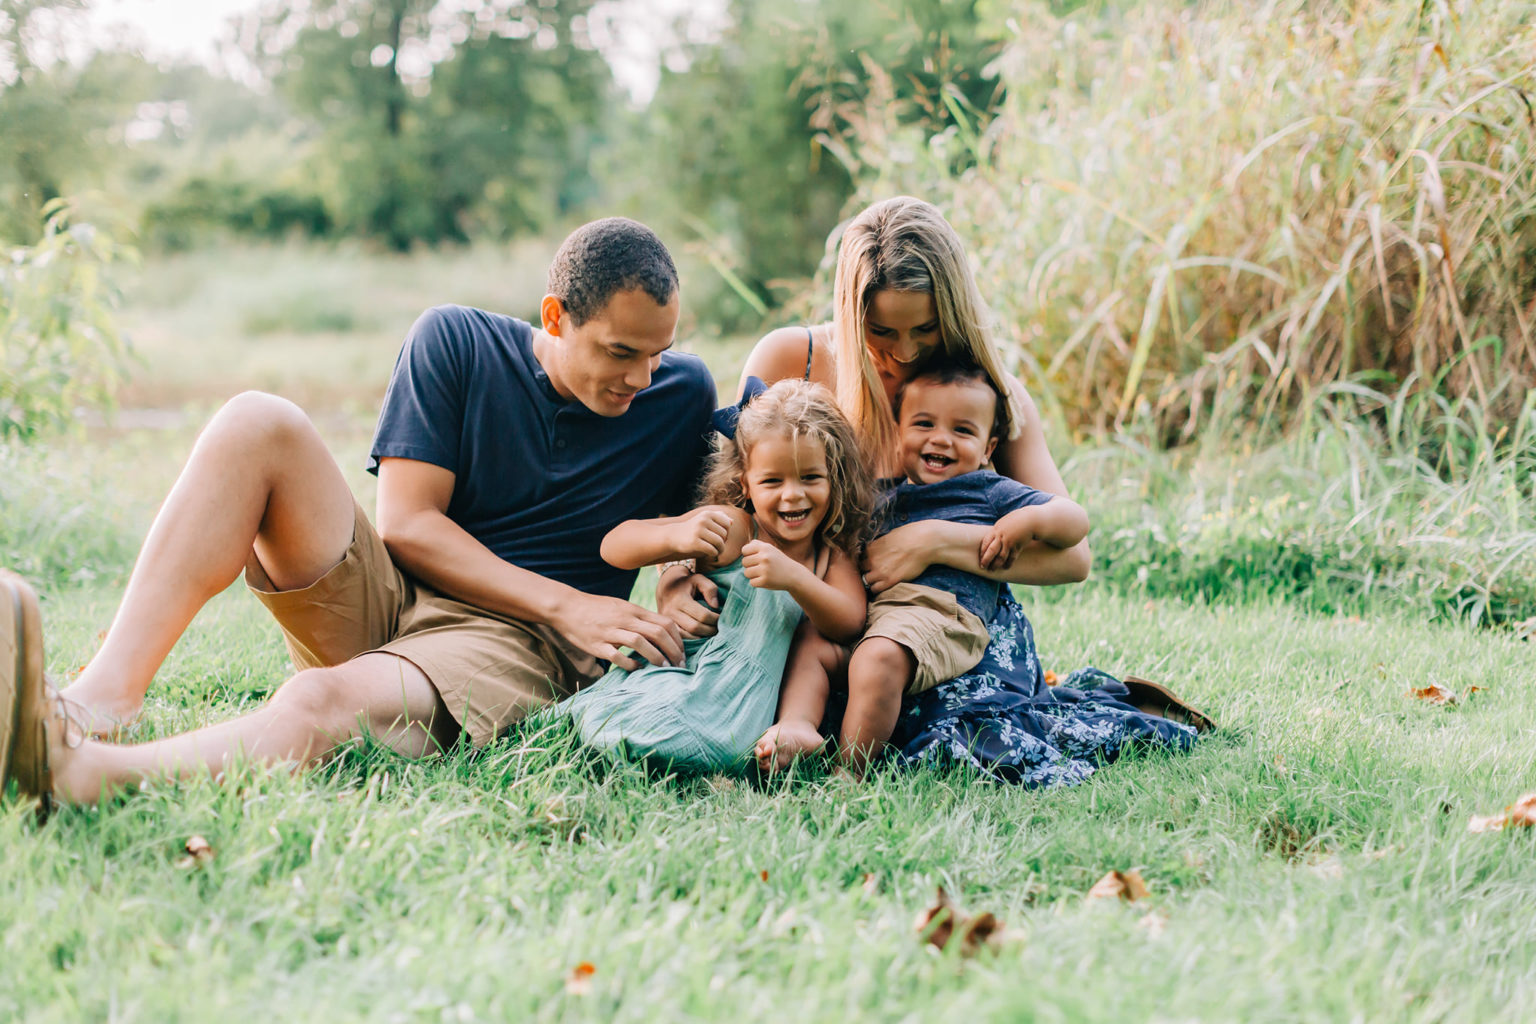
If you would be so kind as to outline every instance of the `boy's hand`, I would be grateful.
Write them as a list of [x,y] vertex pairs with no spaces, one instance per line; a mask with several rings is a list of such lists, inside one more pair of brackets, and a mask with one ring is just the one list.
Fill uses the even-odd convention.
[[995,523],[984,536],[979,546],[978,557],[980,568],[987,571],[1002,571],[1011,567],[1021,549],[1036,538],[1034,519],[1030,508],[1022,508],[1009,513]]
[[751,585],[764,589],[787,591],[808,572],[805,567],[768,542],[760,540],[752,540],[743,547],[741,560],[744,572]]
[[725,547],[731,526],[731,520],[728,514],[718,509],[703,506],[680,517],[669,526],[671,540],[669,544],[680,557],[701,559],[713,565]]

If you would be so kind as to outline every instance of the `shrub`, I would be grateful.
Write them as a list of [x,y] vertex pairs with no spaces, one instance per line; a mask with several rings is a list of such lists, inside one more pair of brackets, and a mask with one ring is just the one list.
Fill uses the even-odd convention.
[[71,424],[77,406],[109,406],[130,352],[111,317],[117,296],[104,271],[117,261],[134,255],[90,223],[70,224],[70,206],[57,199],[45,206],[45,233],[35,246],[14,248],[0,270],[0,439],[29,438]]
[[[1290,423],[1326,385],[1372,373],[1391,390],[1404,383],[1475,402],[1492,417],[1509,416],[1536,379],[1536,119],[1530,91],[1536,84],[1536,27],[1527,2],[1496,0],[1471,7],[1435,2],[1274,0],[1258,4],[1145,4],[1058,17],[1036,2],[1016,6],[1012,41],[993,67],[1008,92],[1000,113],[986,125],[957,124],[935,137],[904,127],[897,109],[877,95],[857,117],[848,155],[860,180],[860,201],[904,190],[939,203],[969,242],[1002,335],[1040,395],[1062,418],[1083,429],[1124,425],[1139,408],[1156,418],[1163,442],[1189,437],[1213,418]],[[975,168],[956,172],[958,149],[974,157]]]

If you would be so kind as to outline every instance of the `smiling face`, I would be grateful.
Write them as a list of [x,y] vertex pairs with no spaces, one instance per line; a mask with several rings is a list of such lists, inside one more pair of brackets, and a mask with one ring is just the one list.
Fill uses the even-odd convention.
[[679,297],[675,290],[667,304],[659,304],[640,288],[617,291],[600,313],[578,327],[556,297],[546,296],[540,311],[551,343],[536,348],[536,354],[556,391],[564,398],[576,400],[601,416],[621,416],[631,405],[636,394],[649,385],[663,353],[672,345],[680,308]]
[[941,339],[938,314],[933,295],[927,292],[883,289],[870,294],[864,313],[865,346],[880,373],[900,381],[908,379],[940,345]]
[[979,380],[962,380],[946,383],[920,378],[907,384],[902,397],[899,427],[899,444],[903,471],[912,483],[922,484],[938,482],[980,469],[990,456],[997,441],[992,435],[998,397],[989,386]]
[[747,453],[742,484],[759,530],[782,549],[811,540],[827,514],[831,498],[831,486],[825,450],[817,440],[807,437],[792,438],[783,434],[771,434],[758,439]]

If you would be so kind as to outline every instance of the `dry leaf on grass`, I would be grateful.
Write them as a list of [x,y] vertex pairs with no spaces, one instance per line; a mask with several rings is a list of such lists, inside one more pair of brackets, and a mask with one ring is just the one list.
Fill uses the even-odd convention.
[[182,869],[187,869],[200,866],[213,859],[214,853],[213,849],[207,840],[201,835],[193,835],[184,843],[185,856],[177,860],[175,866]]
[[866,872],[862,877],[861,884],[863,892],[868,895],[874,895],[878,893],[880,886],[880,880],[878,875]]
[[1108,899],[1119,898],[1129,902],[1149,897],[1151,892],[1137,870],[1125,871],[1110,871],[1099,880],[1089,891],[1087,895],[1088,899]]
[[1456,703],[1457,697],[1454,691],[1438,683],[1431,683],[1425,687],[1409,689],[1406,695],[1437,705],[1447,705]]
[[935,904],[917,915],[913,928],[926,942],[942,951],[948,949],[954,942],[961,956],[973,956],[984,947],[996,948],[1004,943],[1021,940],[1020,934],[1004,929],[1003,922],[990,913],[971,916],[954,906],[943,888],[939,886]]
[[769,873],[767,869],[762,869],[759,873],[760,880],[763,882],[767,882],[769,879]]
[[1522,795],[1501,813],[1487,816],[1473,816],[1469,822],[1469,831],[1477,833],[1502,830],[1508,827],[1536,827],[1536,791]]
[[1048,686],[1053,686],[1058,685],[1059,679],[1053,671],[1047,670],[1043,674],[1044,683]]
[[1145,930],[1150,938],[1160,937],[1165,931],[1168,918],[1164,915],[1156,911],[1150,911],[1137,921],[1137,925]]
[[565,981],[565,991],[572,995],[585,995],[590,992],[593,978],[597,969],[592,963],[584,961],[574,966],[567,975]]

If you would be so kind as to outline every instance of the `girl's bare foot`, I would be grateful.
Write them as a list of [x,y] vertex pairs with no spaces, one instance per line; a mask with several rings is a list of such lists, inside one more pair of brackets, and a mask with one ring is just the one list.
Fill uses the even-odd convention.
[[755,745],[754,754],[760,770],[769,773],[787,769],[796,757],[812,755],[820,751],[825,743],[825,739],[810,722],[790,719],[783,720],[769,728]]

